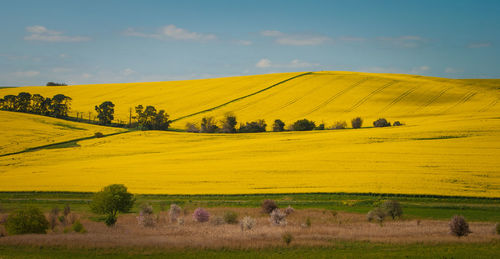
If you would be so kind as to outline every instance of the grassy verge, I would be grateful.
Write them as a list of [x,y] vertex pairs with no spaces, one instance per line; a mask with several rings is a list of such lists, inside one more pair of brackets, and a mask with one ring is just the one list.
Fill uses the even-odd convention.
[[[463,215],[470,221],[481,221],[500,222],[500,199],[484,198],[458,197],[373,194],[352,194],[342,193],[330,194],[318,193],[316,194],[269,194],[247,195],[137,195],[136,207],[132,212],[137,212],[137,207],[143,203],[151,203],[156,211],[167,210],[171,203],[175,203],[185,207],[259,207],[263,199],[273,199],[282,207],[291,206],[298,209],[305,208],[315,208],[360,213],[365,213],[377,206],[383,201],[389,199],[399,200],[402,205],[406,218],[448,219],[457,214]],[[89,203],[92,198],[92,193],[54,192],[0,192],[0,206],[3,210],[8,211],[27,206],[36,206],[47,212],[54,207],[62,208],[66,204],[70,205],[73,211],[82,212],[89,212]]]
[[282,247],[263,249],[241,250],[227,249],[213,250],[209,249],[169,250],[140,248],[104,249],[73,249],[53,247],[24,247],[0,246],[0,258],[4,259],[9,258],[288,258],[403,258],[495,258],[500,250],[500,242],[496,241],[491,243],[477,244],[419,244],[399,245],[365,242],[346,242],[335,242],[329,247],[306,248],[302,247]]

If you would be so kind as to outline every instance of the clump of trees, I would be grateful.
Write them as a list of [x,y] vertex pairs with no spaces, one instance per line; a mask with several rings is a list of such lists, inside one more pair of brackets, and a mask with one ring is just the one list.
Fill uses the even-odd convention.
[[266,130],[267,125],[264,120],[257,120],[259,121],[247,122],[245,123],[247,124],[240,124],[239,131],[237,132],[244,133],[248,133],[265,132]]
[[363,121],[361,117],[357,117],[351,120],[351,124],[353,129],[361,128]]
[[390,121],[389,123],[385,118],[379,118],[379,119],[373,122],[373,126],[376,127],[390,127],[391,125]]
[[109,226],[113,226],[116,222],[118,213],[124,213],[129,212],[135,202],[135,198],[133,194],[129,193],[124,185],[120,184],[115,184],[104,187],[100,192],[98,192],[95,194],[90,205],[91,209],[94,213],[106,215],[105,223]]
[[308,131],[313,130],[316,126],[314,121],[312,121],[305,119],[300,119],[302,120],[298,120],[295,122],[290,126],[290,130],[295,131]]
[[135,117],[137,120],[138,128],[142,130],[167,130],[172,121],[169,119],[169,115],[163,110],[157,111],[154,106],[148,106],[147,105],[145,109],[142,105],[137,105],[135,109],[137,116]]
[[67,86],[67,84],[63,83],[49,82],[47,82],[46,86]]
[[115,105],[111,102],[110,101],[106,101],[99,105],[100,106],[95,106],[95,109],[98,115],[97,116],[98,119],[100,124],[105,125],[110,124],[114,118],[114,109]]
[[67,117],[70,109],[71,103],[71,98],[62,94],[58,94],[50,98],[46,98],[39,94],[32,95],[26,92],[22,92],[17,95],[7,95],[0,99],[0,109],[3,110],[21,112],[31,113],[62,118]]
[[200,124],[199,129],[196,124],[191,123],[187,123],[185,127],[187,132],[215,133],[244,133],[265,132],[267,125],[264,120],[259,120],[251,122],[241,123],[238,129],[236,128],[237,122],[236,116],[231,114],[227,114],[220,122],[220,128],[216,120],[212,117],[203,117]]
[[379,206],[380,207],[375,208],[367,213],[367,220],[371,222],[376,221],[381,224],[387,216],[390,216],[393,220],[398,219],[400,219],[403,214],[403,211],[401,206],[399,202],[394,200],[388,200],[384,202]]

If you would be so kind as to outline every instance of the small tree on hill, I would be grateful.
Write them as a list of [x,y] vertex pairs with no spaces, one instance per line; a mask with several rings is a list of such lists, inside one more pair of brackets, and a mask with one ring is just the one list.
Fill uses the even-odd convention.
[[124,213],[129,212],[133,205],[135,201],[133,194],[129,193],[124,185],[120,184],[114,184],[105,187],[99,192],[94,195],[92,202],[90,205],[92,212],[99,214],[103,214],[107,216],[106,221],[106,225],[111,226],[116,223],[117,217],[118,212]]
[[114,109],[115,105],[111,102],[110,101],[106,101],[99,105],[100,106],[95,106],[95,109],[98,114],[97,117],[99,119],[99,123],[104,125],[109,124],[111,123],[114,118]]
[[399,218],[402,216],[403,212],[402,208],[399,202],[394,200],[387,200],[389,201],[385,201],[382,205],[382,209],[387,213],[387,215],[391,216],[394,221],[395,218]]
[[358,117],[357,117],[351,120],[351,122],[352,128],[356,129],[357,128],[361,128],[363,122],[362,118]]
[[387,127],[391,126],[391,123],[389,122],[384,118],[381,118],[373,122],[374,127]]
[[227,114],[223,120],[221,121],[222,123],[222,132],[225,133],[236,133],[236,128],[235,128],[237,124],[236,116],[235,116],[231,114]]
[[285,123],[279,119],[276,119],[273,124],[273,131],[276,132],[284,131]]
[[69,109],[70,111],[71,98],[62,94],[57,94],[52,98],[51,109],[52,115],[59,118],[62,117],[67,117],[68,113]]
[[466,236],[471,233],[472,233],[469,228],[469,226],[464,217],[459,215],[454,215],[449,224],[451,234],[457,236],[457,237]]

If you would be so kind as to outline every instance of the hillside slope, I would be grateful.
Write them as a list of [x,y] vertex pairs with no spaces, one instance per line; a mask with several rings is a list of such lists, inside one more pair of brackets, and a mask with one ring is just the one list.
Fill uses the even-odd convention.
[[[338,120],[348,120],[358,115],[370,121],[380,117],[385,117],[391,120],[402,120],[409,124],[432,118],[437,115],[486,113],[497,114],[500,110],[498,102],[500,98],[500,80],[459,80],[408,75],[347,72],[315,72],[313,73],[289,73],[210,79],[164,82],[90,85],[46,87],[26,87],[7,89],[0,89],[0,96],[8,94],[16,94],[22,91],[50,96],[60,93],[73,97],[72,114],[94,112],[95,105],[108,100],[116,104],[116,118],[125,122],[129,121],[129,110],[139,104],[152,105],[166,110],[176,122],[172,127],[183,128],[186,122],[199,122],[202,116],[214,116],[220,119],[226,112],[233,112],[241,122],[265,118],[269,125],[278,118],[288,123],[304,117],[328,124]],[[211,111],[199,113],[199,112],[212,109]]]

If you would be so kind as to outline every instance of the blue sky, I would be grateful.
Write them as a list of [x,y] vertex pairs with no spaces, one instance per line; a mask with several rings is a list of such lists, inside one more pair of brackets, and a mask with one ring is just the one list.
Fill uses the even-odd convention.
[[123,0],[79,1],[31,1],[2,1],[0,13],[0,85],[42,85],[49,81],[64,82],[74,84],[176,80],[295,71],[347,70],[353,71],[402,73],[453,78],[500,78],[500,1],[355,1],[216,1],[127,1]]

